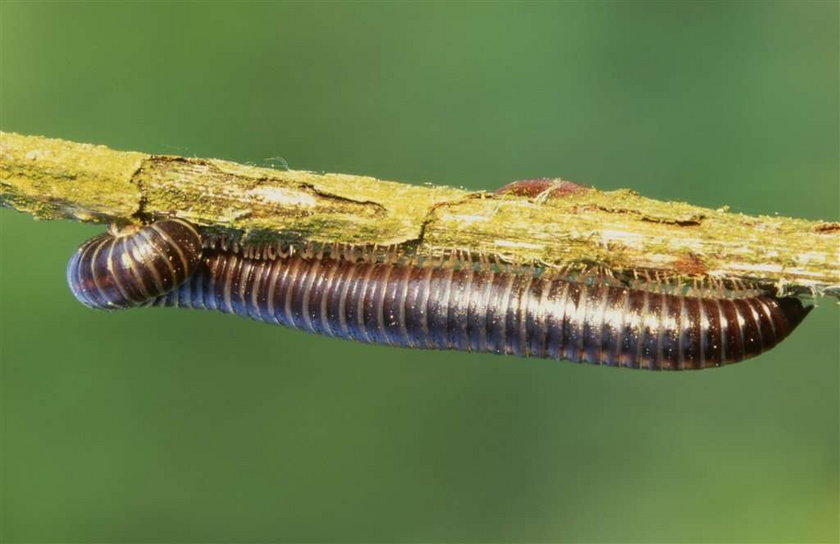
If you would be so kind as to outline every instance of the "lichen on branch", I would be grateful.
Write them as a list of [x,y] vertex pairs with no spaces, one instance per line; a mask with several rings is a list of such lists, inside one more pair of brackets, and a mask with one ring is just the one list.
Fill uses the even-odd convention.
[[235,234],[252,243],[273,241],[395,246],[432,257],[455,249],[461,254],[553,268],[591,266],[620,274],[640,271],[671,277],[713,278],[726,281],[746,281],[781,287],[784,292],[825,294],[840,297],[840,223],[741,214],[645,198],[629,190],[567,192],[561,196],[498,194],[429,185],[418,186],[361,176],[263,168],[220,160],[115,151],[102,146],[0,132],[0,204],[42,219],[65,219],[116,224],[144,222],[175,215],[221,234]]

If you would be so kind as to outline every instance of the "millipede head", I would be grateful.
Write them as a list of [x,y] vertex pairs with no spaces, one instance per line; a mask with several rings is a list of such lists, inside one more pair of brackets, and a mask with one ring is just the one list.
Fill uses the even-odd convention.
[[67,281],[72,292],[78,300],[87,306],[100,309],[118,309],[143,305],[177,287],[186,281],[198,265],[202,254],[202,242],[200,233],[188,222],[174,218],[159,221],[147,226],[129,228],[115,234],[104,234],[93,238],[84,243],[70,259],[67,269]]

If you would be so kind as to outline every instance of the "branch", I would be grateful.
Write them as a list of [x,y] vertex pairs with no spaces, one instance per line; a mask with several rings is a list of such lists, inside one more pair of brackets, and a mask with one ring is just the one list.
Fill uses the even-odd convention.
[[45,219],[69,219],[101,223],[133,223],[176,215],[221,234],[240,234],[247,243],[275,241],[394,245],[401,251],[437,257],[455,249],[461,254],[550,267],[599,267],[619,274],[642,271],[676,278],[709,277],[724,281],[745,281],[777,287],[784,293],[813,293],[840,297],[840,224],[780,217],[752,216],[644,198],[629,190],[573,192],[553,199],[547,192],[535,198],[467,191],[448,187],[409,185],[362,176],[274,170],[218,160],[114,151],[106,147],[0,132],[0,204]]

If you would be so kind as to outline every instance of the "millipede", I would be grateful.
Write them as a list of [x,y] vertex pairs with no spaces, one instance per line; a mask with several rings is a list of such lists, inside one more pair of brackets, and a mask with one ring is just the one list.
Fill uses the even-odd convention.
[[474,351],[636,368],[671,370],[698,369],[742,361],[772,348],[792,332],[812,308],[795,297],[779,297],[748,286],[723,290],[658,290],[645,283],[631,284],[541,273],[536,269],[518,269],[471,261],[456,254],[445,262],[420,262],[390,257],[393,252],[334,247],[297,251],[271,246],[252,247],[205,234],[187,221],[173,218],[102,235],[85,242],[68,261],[67,278],[73,295],[86,306],[101,309],[118,309],[136,306],[157,306],[215,310],[314,333],[364,342],[414,348]]

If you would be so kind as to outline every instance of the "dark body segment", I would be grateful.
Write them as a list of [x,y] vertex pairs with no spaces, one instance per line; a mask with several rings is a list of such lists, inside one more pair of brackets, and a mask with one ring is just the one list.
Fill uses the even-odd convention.
[[[771,348],[788,335],[811,310],[796,299],[764,296],[718,299],[656,293],[600,284],[593,285],[526,275],[450,267],[416,267],[405,265],[360,263],[334,259],[308,259],[297,257],[274,260],[253,260],[234,253],[209,252],[186,283],[153,301],[156,305],[215,309],[317,333],[372,343],[435,349],[453,349],[558,359],[606,365],[669,370],[696,369],[744,360]],[[85,246],[79,252],[95,254],[98,248]]]

